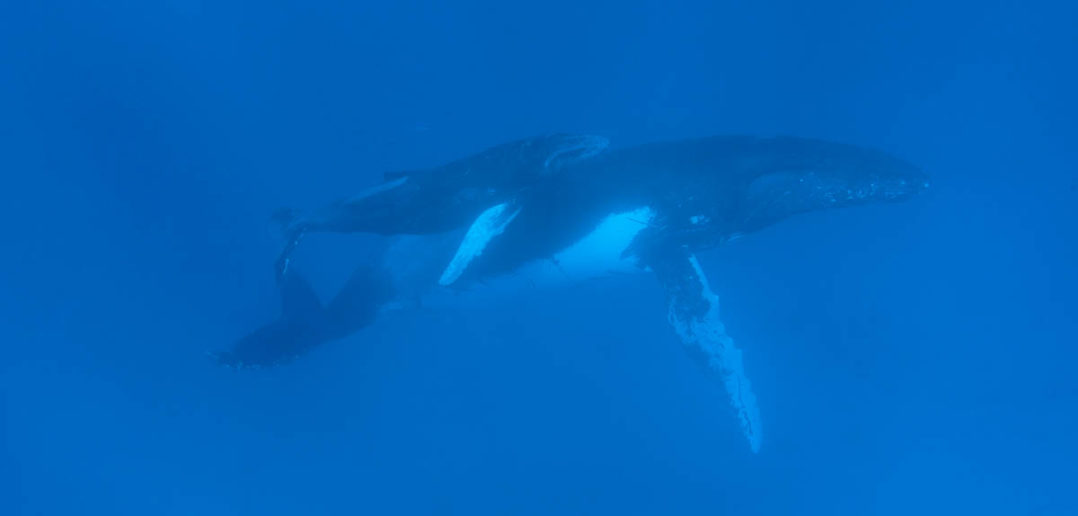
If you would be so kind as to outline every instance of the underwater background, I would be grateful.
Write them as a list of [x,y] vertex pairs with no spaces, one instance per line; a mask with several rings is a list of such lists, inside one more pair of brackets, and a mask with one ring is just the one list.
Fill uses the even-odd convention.
[[[1077,227],[1078,215],[1078,8],[1071,2],[640,1],[422,2],[6,1],[0,16],[0,515],[568,514],[889,515],[928,514],[1078,515]],[[269,215],[280,206],[313,207],[378,182],[383,171],[436,165],[498,143],[552,131],[600,133],[617,145],[718,134],[791,134],[879,147],[920,165],[932,178],[932,190],[910,202],[806,214],[700,256],[758,395],[766,437],[759,455],[746,447],[720,385],[689,360],[666,322],[662,291],[648,276],[579,286],[571,291],[523,291],[510,300],[401,312],[280,368],[233,372],[205,358],[277,315],[272,263],[281,242]],[[371,237],[319,235],[298,256],[319,292],[328,297],[371,245]]]

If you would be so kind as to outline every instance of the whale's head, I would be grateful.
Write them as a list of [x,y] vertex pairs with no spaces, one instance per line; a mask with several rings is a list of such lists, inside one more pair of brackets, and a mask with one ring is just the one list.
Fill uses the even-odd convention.
[[818,178],[817,187],[841,204],[856,204],[872,202],[890,202],[907,200],[927,189],[930,185],[928,176],[916,165],[888,153],[875,149],[832,143],[836,148],[826,150],[816,158],[815,169],[810,176],[806,176],[806,182],[812,177]]
[[798,213],[823,209],[883,202],[894,202],[908,200],[929,188],[929,178],[920,168],[900,158],[876,149],[837,143],[797,138],[775,138],[767,141],[762,150],[768,158],[760,160],[761,166],[756,175],[746,184],[745,199],[750,225],[760,226],[769,224]]

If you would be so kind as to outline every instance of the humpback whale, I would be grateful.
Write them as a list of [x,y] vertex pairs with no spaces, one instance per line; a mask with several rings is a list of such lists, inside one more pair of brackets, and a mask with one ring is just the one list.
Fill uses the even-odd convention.
[[[263,361],[277,352],[254,353],[271,345],[293,351],[355,331],[392,298],[486,282],[502,277],[524,276],[534,283],[555,284],[626,272],[652,273],[666,293],[667,319],[691,355],[720,378],[741,429],[754,453],[762,444],[761,416],[743,364],[743,355],[720,321],[718,299],[695,255],[803,212],[881,202],[906,201],[928,187],[927,176],[914,165],[882,151],[846,144],[794,137],[723,136],[646,144],[609,150],[603,138],[560,135],[506,144],[447,165],[414,173],[388,174],[385,182],[351,202],[335,203],[314,216],[297,219],[286,227],[287,247],[277,265],[284,296],[289,290],[288,254],[306,230],[365,232],[396,236],[379,266],[392,287],[371,292],[366,301],[349,305],[358,311],[348,324],[330,324],[313,335],[292,330],[298,320],[324,321],[321,310],[283,316],[278,322],[240,342],[230,356],[246,355]],[[346,288],[352,298],[365,298],[360,289]]]

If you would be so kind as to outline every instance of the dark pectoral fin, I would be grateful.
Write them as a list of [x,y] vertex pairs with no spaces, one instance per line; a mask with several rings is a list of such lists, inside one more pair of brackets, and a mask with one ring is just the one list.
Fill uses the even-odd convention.
[[666,292],[669,309],[668,319],[691,354],[699,359],[708,370],[718,373],[729,395],[731,405],[736,413],[741,428],[748,441],[753,452],[758,452],[761,442],[761,426],[758,406],[743,366],[742,353],[727,334],[719,316],[718,298],[711,290],[707,280],[695,257],[684,249],[677,248],[649,254],[646,264],[653,270]]

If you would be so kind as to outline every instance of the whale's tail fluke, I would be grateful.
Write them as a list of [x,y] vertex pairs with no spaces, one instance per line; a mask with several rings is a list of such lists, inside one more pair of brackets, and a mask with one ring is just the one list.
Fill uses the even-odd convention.
[[356,269],[349,280],[328,305],[323,305],[314,291],[298,271],[290,270],[281,277],[278,284],[281,297],[281,313],[277,319],[238,340],[230,350],[211,354],[220,364],[239,368],[272,366],[289,362],[323,343],[347,337],[371,323],[383,306],[392,299],[393,291],[387,275],[379,269],[363,266]]

